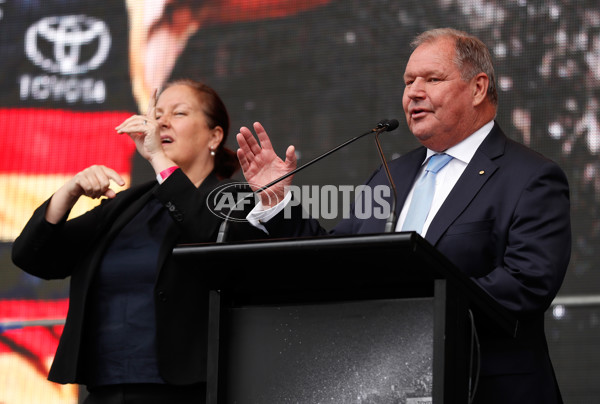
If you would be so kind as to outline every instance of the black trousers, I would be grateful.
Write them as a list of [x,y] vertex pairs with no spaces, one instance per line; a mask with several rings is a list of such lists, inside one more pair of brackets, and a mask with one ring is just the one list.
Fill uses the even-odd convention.
[[204,404],[206,399],[206,384],[201,384],[186,386],[178,386],[158,384],[124,384],[120,385],[103,386],[89,389],[89,396],[84,400],[83,404],[193,404]]

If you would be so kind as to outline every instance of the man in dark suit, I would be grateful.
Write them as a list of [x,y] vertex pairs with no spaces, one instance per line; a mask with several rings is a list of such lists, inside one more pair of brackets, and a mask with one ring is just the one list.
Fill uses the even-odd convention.
[[[406,66],[403,106],[409,128],[423,146],[393,161],[390,166],[399,199],[397,231],[416,230],[499,303],[519,319],[519,329],[517,337],[507,337],[490,331],[484,318],[475,319],[481,342],[481,368],[474,402],[482,404],[503,403],[562,403],[561,397],[549,356],[544,331],[544,314],[561,286],[569,262],[571,245],[569,190],[566,177],[558,165],[526,147],[507,138],[494,120],[497,107],[497,96],[494,71],[489,50],[480,40],[466,33],[450,29],[435,29],[419,35],[413,42],[414,50]],[[293,145],[287,149],[285,162],[276,156],[263,126],[255,122],[254,128],[260,141],[259,145],[249,128],[242,128],[237,137],[240,148],[237,154],[249,184],[266,184],[295,168],[296,162]],[[316,220],[304,219],[292,209],[292,216],[280,213],[292,196],[284,191],[291,182],[289,178],[270,189],[249,219],[273,236],[297,236],[327,234]],[[448,162],[437,172],[433,199],[420,224],[415,225],[411,202],[419,199],[418,183],[427,175],[425,168],[435,154],[449,155]],[[384,232],[385,218],[360,218],[353,213],[334,228],[332,235]],[[380,169],[366,183],[371,187],[388,184],[384,170]]]

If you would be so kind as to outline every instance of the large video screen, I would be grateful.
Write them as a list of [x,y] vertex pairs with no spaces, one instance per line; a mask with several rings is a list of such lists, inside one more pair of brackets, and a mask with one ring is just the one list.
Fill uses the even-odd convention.
[[[498,122],[508,135],[558,162],[568,175],[571,188],[574,254],[560,295],[597,294],[600,276],[597,270],[600,232],[600,9],[594,1],[569,2],[526,0],[109,0],[0,0],[0,135],[3,139],[0,157],[0,403],[42,402],[77,403],[78,391],[72,386],[58,386],[45,381],[68,306],[68,281],[42,281],[15,268],[10,257],[11,245],[36,207],[77,172],[93,164],[103,164],[120,172],[128,186],[155,178],[147,162],[137,155],[131,138],[116,133],[114,128],[130,115],[146,110],[151,91],[178,77],[205,81],[220,93],[233,120],[228,145],[234,150],[236,129],[260,121],[265,126],[280,156],[290,144],[296,145],[300,165],[347,140],[371,129],[380,119],[399,119],[400,129],[380,137],[388,160],[398,156],[418,145],[405,124],[401,105],[404,67],[410,53],[409,42],[417,34],[429,28],[448,26],[474,33],[489,45],[495,60],[499,91]],[[297,185],[361,185],[381,163],[373,138],[366,137],[299,173],[294,180]],[[76,216],[96,205],[97,200],[81,200],[70,215]],[[324,224],[331,228],[337,219],[325,218]]]

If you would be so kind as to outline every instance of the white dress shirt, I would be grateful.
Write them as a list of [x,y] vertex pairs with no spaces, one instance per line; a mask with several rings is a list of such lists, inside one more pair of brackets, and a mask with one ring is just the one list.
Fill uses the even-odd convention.
[[[456,145],[443,152],[454,158],[436,174],[435,192],[429,213],[420,234],[424,237],[428,228],[436,214],[471,160],[476,151],[492,129],[494,122],[491,121]],[[424,160],[417,177],[405,201],[397,222],[396,231],[401,231],[404,222],[414,193],[414,187],[418,179],[422,176],[429,158],[437,152],[428,149],[425,160]]]

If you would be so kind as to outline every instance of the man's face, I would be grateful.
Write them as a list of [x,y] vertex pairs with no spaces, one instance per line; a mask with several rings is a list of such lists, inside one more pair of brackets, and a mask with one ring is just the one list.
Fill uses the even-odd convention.
[[465,82],[461,77],[460,72],[453,60],[455,53],[453,40],[442,38],[430,43],[425,43],[416,48],[409,59],[404,75],[405,87],[403,98],[403,107],[409,128],[416,138],[425,146],[436,151],[442,151],[458,143],[468,136],[473,132],[476,118],[473,101],[474,91],[472,82]]

